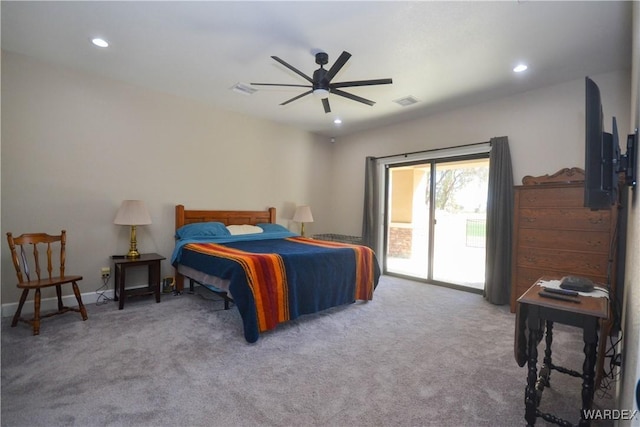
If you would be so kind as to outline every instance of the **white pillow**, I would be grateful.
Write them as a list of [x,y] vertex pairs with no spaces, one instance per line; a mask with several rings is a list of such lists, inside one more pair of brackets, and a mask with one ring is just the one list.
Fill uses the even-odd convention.
[[230,225],[226,227],[229,231],[231,235],[254,234],[261,233],[265,230],[257,226],[246,224],[242,225]]

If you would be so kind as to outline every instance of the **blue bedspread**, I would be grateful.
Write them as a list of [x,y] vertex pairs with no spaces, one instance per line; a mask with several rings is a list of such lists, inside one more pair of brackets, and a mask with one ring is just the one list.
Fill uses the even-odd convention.
[[255,342],[261,332],[274,328],[278,324],[303,315],[317,312],[328,308],[350,303],[358,299],[371,300],[380,275],[379,267],[374,253],[368,247],[315,240],[301,237],[241,241],[222,243],[188,243],[177,249],[173,260],[174,264],[181,264],[230,281],[230,290],[243,321],[245,339],[249,342]]

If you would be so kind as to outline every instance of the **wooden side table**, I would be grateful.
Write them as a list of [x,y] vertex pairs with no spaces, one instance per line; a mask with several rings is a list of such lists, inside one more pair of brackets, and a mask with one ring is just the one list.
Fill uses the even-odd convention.
[[[167,259],[156,253],[151,253],[147,254],[142,254],[137,258],[130,258],[118,256],[111,256],[115,266],[115,275],[114,300],[119,302],[119,310],[123,309],[125,300],[129,296],[150,295],[155,293],[156,301],[159,304],[161,291],[160,287],[161,265],[161,261]],[[147,266],[148,270],[148,287],[128,290],[125,290],[126,270],[131,267],[137,267],[140,266]]]
[[[609,300],[605,297],[578,296],[579,303],[569,302],[541,297],[538,293],[543,290],[539,280],[517,300],[515,353],[518,364],[523,367],[526,362],[528,368],[527,383],[525,391],[525,417],[528,426],[533,426],[538,416],[546,421],[561,425],[572,425],[572,424],[551,414],[541,412],[538,408],[544,388],[549,386],[551,369],[582,379],[582,407],[579,427],[588,426],[590,421],[584,418],[587,410],[591,409],[595,388],[595,370],[600,322],[605,321],[609,318]],[[551,347],[552,343],[552,331],[554,322],[582,328],[583,334],[585,360],[583,366],[583,372],[576,372],[553,364]],[[546,330],[544,358],[539,374],[537,369],[538,361],[537,346]]]

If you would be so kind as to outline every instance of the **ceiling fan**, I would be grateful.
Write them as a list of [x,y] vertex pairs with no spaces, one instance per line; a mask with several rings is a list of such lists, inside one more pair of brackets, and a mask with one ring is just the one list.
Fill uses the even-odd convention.
[[324,52],[319,52],[315,54],[315,61],[321,67],[313,72],[313,79],[302,72],[276,56],[270,56],[275,60],[281,64],[302,77],[310,83],[310,85],[290,84],[258,83],[249,83],[252,85],[271,86],[294,87],[305,87],[311,89],[280,104],[285,105],[302,97],[313,93],[321,98],[325,113],[331,112],[328,95],[333,94],[337,95],[372,106],[376,103],[375,102],[340,90],[340,88],[373,85],[392,84],[392,78],[341,82],[330,82],[352,56],[344,50],[332,66],[327,71],[324,67],[328,62],[328,54]]

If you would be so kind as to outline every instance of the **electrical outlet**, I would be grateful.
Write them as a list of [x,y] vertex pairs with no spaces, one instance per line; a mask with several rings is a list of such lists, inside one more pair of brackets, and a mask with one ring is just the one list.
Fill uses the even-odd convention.
[[104,279],[106,279],[110,277],[110,271],[111,271],[110,267],[104,267],[102,268],[101,269],[101,277]]

